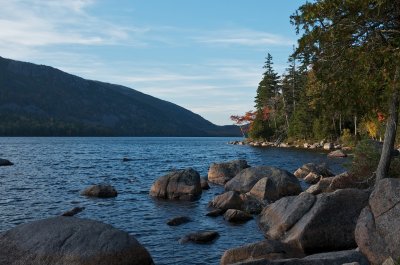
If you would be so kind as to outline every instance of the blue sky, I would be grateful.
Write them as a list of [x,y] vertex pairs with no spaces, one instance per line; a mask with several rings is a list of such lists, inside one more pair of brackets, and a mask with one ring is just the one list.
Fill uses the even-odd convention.
[[159,98],[173,102],[190,110],[219,125],[232,124],[228,116],[234,114],[240,114],[253,108],[256,89],[261,77],[265,57],[268,52],[274,57],[275,68],[280,75],[284,72],[287,60],[297,39],[294,28],[290,23],[289,17],[304,1],[290,0],[132,0],[0,0],[0,56],[8,58],[52,66],[76,75],[86,78],[124,85]]

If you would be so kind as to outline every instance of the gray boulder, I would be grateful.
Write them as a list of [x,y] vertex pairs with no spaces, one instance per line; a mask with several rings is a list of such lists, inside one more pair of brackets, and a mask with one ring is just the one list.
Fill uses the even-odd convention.
[[361,211],[366,205],[368,201],[369,193],[366,191],[355,189],[344,189],[329,193],[319,194],[310,210],[289,229],[284,235],[283,242],[290,244],[297,248],[302,250],[306,253],[316,253],[326,251],[332,251],[355,248],[356,244],[354,234],[356,223]]
[[208,206],[211,207],[225,211],[229,209],[235,209],[242,210],[243,208],[243,201],[239,193],[234,191],[229,191],[215,197],[214,198],[211,202],[209,202]]
[[91,197],[105,198],[109,198],[116,197],[118,194],[116,190],[113,186],[109,185],[95,185],[88,187],[81,192],[81,195]]
[[347,154],[345,153],[341,150],[337,150],[330,152],[328,155],[328,157],[335,158],[342,158],[347,157]]
[[[276,200],[284,196],[296,195],[301,192],[301,187],[297,178],[292,174],[287,171],[275,167],[263,166],[258,166],[244,169],[231,180],[225,184],[225,190],[237,191],[242,193],[246,193],[250,191],[252,195],[272,201]],[[256,186],[255,186],[260,180],[261,182]]]
[[157,179],[153,184],[150,190],[149,194],[154,197],[165,199],[191,201],[199,199],[201,197],[202,191],[200,180],[200,176],[198,172],[190,168],[189,169],[177,170],[170,173]]
[[304,178],[311,172],[315,173],[315,174],[320,176],[324,178],[334,176],[334,175],[327,166],[323,164],[308,163],[306,164],[305,164],[295,171],[294,174],[297,178]]
[[232,161],[223,163],[215,163],[211,164],[211,165],[208,172],[208,181],[216,184],[223,185],[231,179],[242,170],[249,167],[246,160],[236,160]]
[[132,236],[125,232],[114,228],[110,225],[91,220],[72,217],[55,217],[20,225],[0,235],[0,264],[5,265],[89,265],[148,265],[153,264],[152,258],[146,249]]
[[224,219],[229,222],[236,223],[243,223],[253,219],[252,215],[246,212],[240,210],[234,209],[229,209],[225,212],[224,217]]
[[278,241],[270,240],[263,240],[265,241],[258,242],[235,248],[226,250],[223,255],[220,262],[221,265],[236,264],[244,264],[255,260],[264,259],[284,259],[298,257],[303,257],[303,254],[297,251],[286,244]]
[[1,159],[0,157],[0,166],[10,166],[15,165],[13,163],[6,159]]
[[369,205],[365,207],[359,217],[355,232],[356,241],[360,250],[369,260],[373,264],[382,264],[388,257],[392,257],[395,261],[400,259],[400,179],[394,179],[388,178],[379,181],[376,186],[369,199]]
[[281,239],[285,233],[291,229],[311,208],[315,201],[315,196],[304,192],[297,196],[291,196],[285,197],[269,205],[264,209],[260,215],[259,224],[260,228],[264,233],[266,238],[271,239]]

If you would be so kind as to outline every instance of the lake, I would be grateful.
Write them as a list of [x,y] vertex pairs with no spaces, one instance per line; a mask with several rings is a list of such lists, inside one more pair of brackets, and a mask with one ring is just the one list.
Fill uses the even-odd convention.
[[[223,192],[223,187],[211,186],[210,190],[203,192],[201,199],[195,202],[176,202],[157,200],[149,197],[148,192],[154,180],[172,170],[191,167],[198,171],[201,176],[206,176],[210,163],[239,159],[246,159],[250,165],[265,165],[276,166],[292,172],[302,165],[309,162],[319,163],[326,162],[335,173],[341,173],[343,160],[326,158],[326,153],[296,149],[268,148],[228,145],[227,141],[240,140],[233,138],[136,138],[42,138],[18,137],[14,138],[0,138],[0,157],[11,160],[16,165],[9,167],[0,167],[0,232],[29,221],[55,216],[76,206],[87,207],[78,217],[99,220],[126,231],[133,235],[148,249],[156,264],[218,264],[224,250],[264,239],[258,228],[256,219],[241,225],[233,225],[224,221],[222,217],[214,218],[206,217],[208,203],[214,196]],[[110,199],[92,199],[81,196],[79,192],[89,185],[103,183],[112,184],[119,192],[118,197]],[[205,245],[181,244],[177,241],[186,234],[194,231],[207,229],[219,231],[220,236],[214,243]],[[165,223],[168,219],[182,215],[188,216],[194,221],[178,227],[170,227]],[[124,157],[132,159],[129,163],[121,161]]]

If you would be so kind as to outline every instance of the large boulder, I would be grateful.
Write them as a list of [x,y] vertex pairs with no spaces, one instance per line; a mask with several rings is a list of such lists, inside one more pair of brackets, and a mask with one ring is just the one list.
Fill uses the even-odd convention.
[[13,163],[6,159],[1,159],[0,157],[0,166],[9,166],[13,165]]
[[365,208],[363,210],[358,220],[355,232],[356,241],[361,252],[364,253],[372,264],[382,264],[388,257],[392,257],[395,261],[400,259],[400,179],[394,179],[388,178],[379,181],[376,186],[369,199],[369,205]]
[[110,198],[115,197],[118,195],[117,191],[113,186],[109,185],[93,185],[89,187],[88,187],[81,192],[81,195],[91,197],[106,198]]
[[295,171],[294,174],[297,178],[304,178],[311,172],[315,173],[315,174],[320,176],[324,178],[334,176],[334,175],[326,165],[324,164],[306,163],[308,164],[305,164]]
[[242,170],[249,167],[249,166],[246,161],[247,160],[236,160],[232,161],[223,163],[215,163],[211,164],[211,165],[208,172],[208,181],[216,184],[223,185],[231,179]]
[[300,249],[309,254],[321,252],[355,248],[356,244],[354,234],[356,223],[361,211],[367,204],[369,195],[368,191],[353,189],[344,189],[329,193],[319,194],[310,210],[293,226],[284,234],[283,242],[290,244]]
[[215,197],[213,199],[211,202],[209,202],[208,206],[211,207],[225,211],[229,209],[236,209],[241,210],[243,209],[243,205],[244,203],[239,193],[234,191],[229,191]]
[[251,194],[258,197],[272,201],[276,200],[284,196],[296,195],[301,192],[301,187],[299,181],[295,176],[287,171],[275,167],[265,166],[258,166],[244,169],[231,180],[225,184],[225,189],[246,193],[254,189]]
[[60,265],[148,265],[153,264],[152,258],[146,249],[132,236],[125,232],[114,228],[110,225],[91,220],[72,217],[55,217],[20,225],[0,235],[0,264],[7,265],[51,265],[55,264]]
[[180,200],[184,200],[191,201],[199,199],[202,193],[202,190],[200,180],[200,176],[198,172],[190,168],[186,169],[173,171],[168,174],[157,179],[153,184],[150,190],[150,195],[156,197],[164,199]]
[[278,260],[270,259],[260,259],[252,260],[241,262],[233,263],[236,265],[342,265],[346,264],[359,265],[369,265],[368,261],[363,254],[355,250],[345,250],[343,251],[330,252],[324,253],[320,253],[308,256],[304,258],[276,259]]
[[297,251],[286,244],[278,241],[270,240],[263,240],[265,241],[258,242],[235,248],[226,250],[223,255],[220,262],[221,265],[235,264],[239,263],[248,262],[261,259],[284,259],[298,257],[302,257],[302,254]]
[[297,196],[291,196],[285,197],[267,206],[262,212],[260,216],[259,223],[260,228],[264,233],[265,237],[271,239],[278,239],[282,238],[286,231],[290,230],[310,209],[313,205],[315,201],[315,196],[304,192]]

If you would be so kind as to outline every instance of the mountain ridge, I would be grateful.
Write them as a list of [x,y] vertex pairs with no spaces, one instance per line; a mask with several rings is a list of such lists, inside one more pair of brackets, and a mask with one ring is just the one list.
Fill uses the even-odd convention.
[[217,126],[199,115],[173,103],[148,95],[134,89],[120,85],[85,79],[62,71],[54,67],[7,59],[0,56],[0,135],[5,136],[240,136],[240,129],[235,126]]

